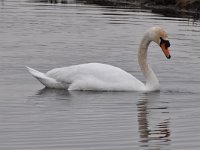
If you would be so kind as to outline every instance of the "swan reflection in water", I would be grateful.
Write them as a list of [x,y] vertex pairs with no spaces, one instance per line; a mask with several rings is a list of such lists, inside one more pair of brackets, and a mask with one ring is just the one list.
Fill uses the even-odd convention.
[[54,95],[61,96],[70,96],[70,92],[64,89],[51,89],[44,87],[46,88],[41,89],[37,91],[36,95],[45,96],[52,96],[50,95],[56,96]]
[[[139,131],[139,145],[142,149],[157,150],[166,150],[170,149],[170,143],[171,139],[170,134],[170,120],[168,106],[168,102],[160,98],[160,92],[140,93],[131,92],[123,93],[125,92],[120,93],[116,92],[92,92],[86,91],[82,92],[78,91],[72,91],[44,88],[46,89],[39,90],[35,96],[37,97],[37,102],[34,98],[34,103],[38,106],[43,107],[42,111],[43,110],[48,111],[55,110],[61,112],[66,111],[67,113],[65,118],[71,118],[67,115],[72,115],[76,111],[82,106],[82,108],[79,115],[73,115],[72,118],[83,117],[82,110],[90,110],[89,114],[95,112],[99,113],[99,110],[95,110],[101,108],[101,103],[103,107],[107,104],[106,102],[109,97],[110,101],[109,100],[107,109],[109,109],[111,105],[113,110],[114,106],[120,107],[116,105],[116,100],[112,105],[111,101],[113,98],[119,98],[121,103],[125,95],[129,97],[134,96],[138,96],[139,93],[139,98],[137,103],[137,107],[133,110],[139,114],[134,116],[138,121],[138,125],[134,123],[133,128],[134,125],[139,127],[134,130]],[[95,124],[96,119],[98,118],[98,114],[92,114],[95,116],[97,115],[97,118],[92,118],[92,122]],[[131,130],[129,127],[125,130]],[[99,108],[93,107],[94,106],[99,106]],[[102,124],[106,124],[106,122],[102,122]],[[105,132],[104,129],[100,132]],[[135,135],[132,136],[137,139]],[[133,113],[128,111],[127,113]],[[109,119],[115,119],[114,117]],[[126,110],[122,110],[122,112]],[[124,93],[124,95],[121,94]]]
[[[161,102],[163,101],[158,102],[159,99],[160,101],[160,94],[159,92],[156,92],[152,93],[148,93],[144,95],[140,98],[139,99],[137,106],[138,112],[138,129],[140,137],[140,141],[141,147],[145,147],[149,149],[156,150],[165,149],[169,149],[170,141],[170,130],[169,128],[170,120],[168,115],[169,113],[166,102]],[[163,105],[158,105],[159,103]]]

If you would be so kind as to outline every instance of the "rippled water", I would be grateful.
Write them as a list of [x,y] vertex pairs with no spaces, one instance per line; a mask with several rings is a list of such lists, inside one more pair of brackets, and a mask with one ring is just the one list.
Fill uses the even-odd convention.
[[[36,149],[91,150],[176,150],[198,150],[200,146],[200,107],[200,50],[200,23],[189,19],[179,18],[169,18],[143,10],[115,9],[77,4],[53,4],[33,3],[25,1],[7,0],[2,0],[0,6],[0,84],[0,149],[7,150],[17,149],[22,150]],[[137,64],[137,49],[141,38],[146,29],[153,26],[164,26],[168,32],[171,45],[172,60],[167,60],[156,45],[152,44],[149,51],[149,60],[160,81],[162,91],[153,93],[128,92],[68,92],[64,90],[51,90],[45,89],[26,71],[25,66],[29,66],[44,72],[52,68],[90,62],[96,62],[107,63],[124,69],[143,81],[144,79]]]

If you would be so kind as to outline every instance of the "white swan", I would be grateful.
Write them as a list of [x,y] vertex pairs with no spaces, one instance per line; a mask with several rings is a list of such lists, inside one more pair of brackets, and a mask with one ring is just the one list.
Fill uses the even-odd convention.
[[29,72],[36,78],[45,86],[49,88],[59,88],[71,90],[84,90],[107,91],[152,91],[159,90],[159,82],[156,76],[149,65],[147,63],[147,50],[149,45],[152,40],[159,45],[168,59],[172,56],[170,56],[168,48],[171,45],[167,39],[167,35],[163,28],[159,27],[152,27],[147,31],[142,39],[139,47],[138,56],[138,62],[141,69],[146,79],[146,85],[137,79],[129,73],[119,68],[110,65],[98,63],[93,63],[83,64],[66,67],[60,68],[56,68],[47,72],[45,74],[31,68],[27,67]]

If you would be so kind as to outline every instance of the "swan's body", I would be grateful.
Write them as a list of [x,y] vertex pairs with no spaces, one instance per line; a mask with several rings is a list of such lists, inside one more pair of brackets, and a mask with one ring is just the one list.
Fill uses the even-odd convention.
[[[90,63],[86,64],[83,64],[77,65],[61,68],[57,68],[49,71],[45,74],[42,74],[30,68],[28,70],[46,86],[50,88],[64,88],[70,90],[82,90],[113,91],[140,91],[144,90],[144,84],[135,78],[135,77],[121,69],[110,65],[98,63]],[[45,80],[45,76],[46,77],[51,78]],[[53,81],[49,80],[51,79],[55,79]]]
[[49,88],[59,88],[71,90],[84,90],[107,91],[152,91],[159,90],[159,82],[149,65],[147,63],[147,48],[151,41],[154,41],[160,45],[167,58],[171,58],[168,52],[166,45],[162,47],[162,42],[168,40],[164,40],[167,36],[163,29],[159,27],[150,28],[143,38],[140,45],[138,55],[138,61],[141,69],[146,79],[146,85],[137,79],[129,73],[119,68],[110,65],[98,63],[93,63],[83,64],[66,67],[53,69],[44,74],[31,68],[27,67],[30,73],[36,78],[44,85]]

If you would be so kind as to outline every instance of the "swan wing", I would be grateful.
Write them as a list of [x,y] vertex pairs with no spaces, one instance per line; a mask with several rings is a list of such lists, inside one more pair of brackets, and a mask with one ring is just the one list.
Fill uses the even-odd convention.
[[111,66],[111,65],[96,63],[90,63],[88,64],[83,64],[60,68],[56,68],[47,72],[46,75],[51,78],[55,79],[55,80],[63,85],[69,89],[67,90],[88,90],[109,91],[140,91],[144,90],[145,85],[129,73],[117,67]]

